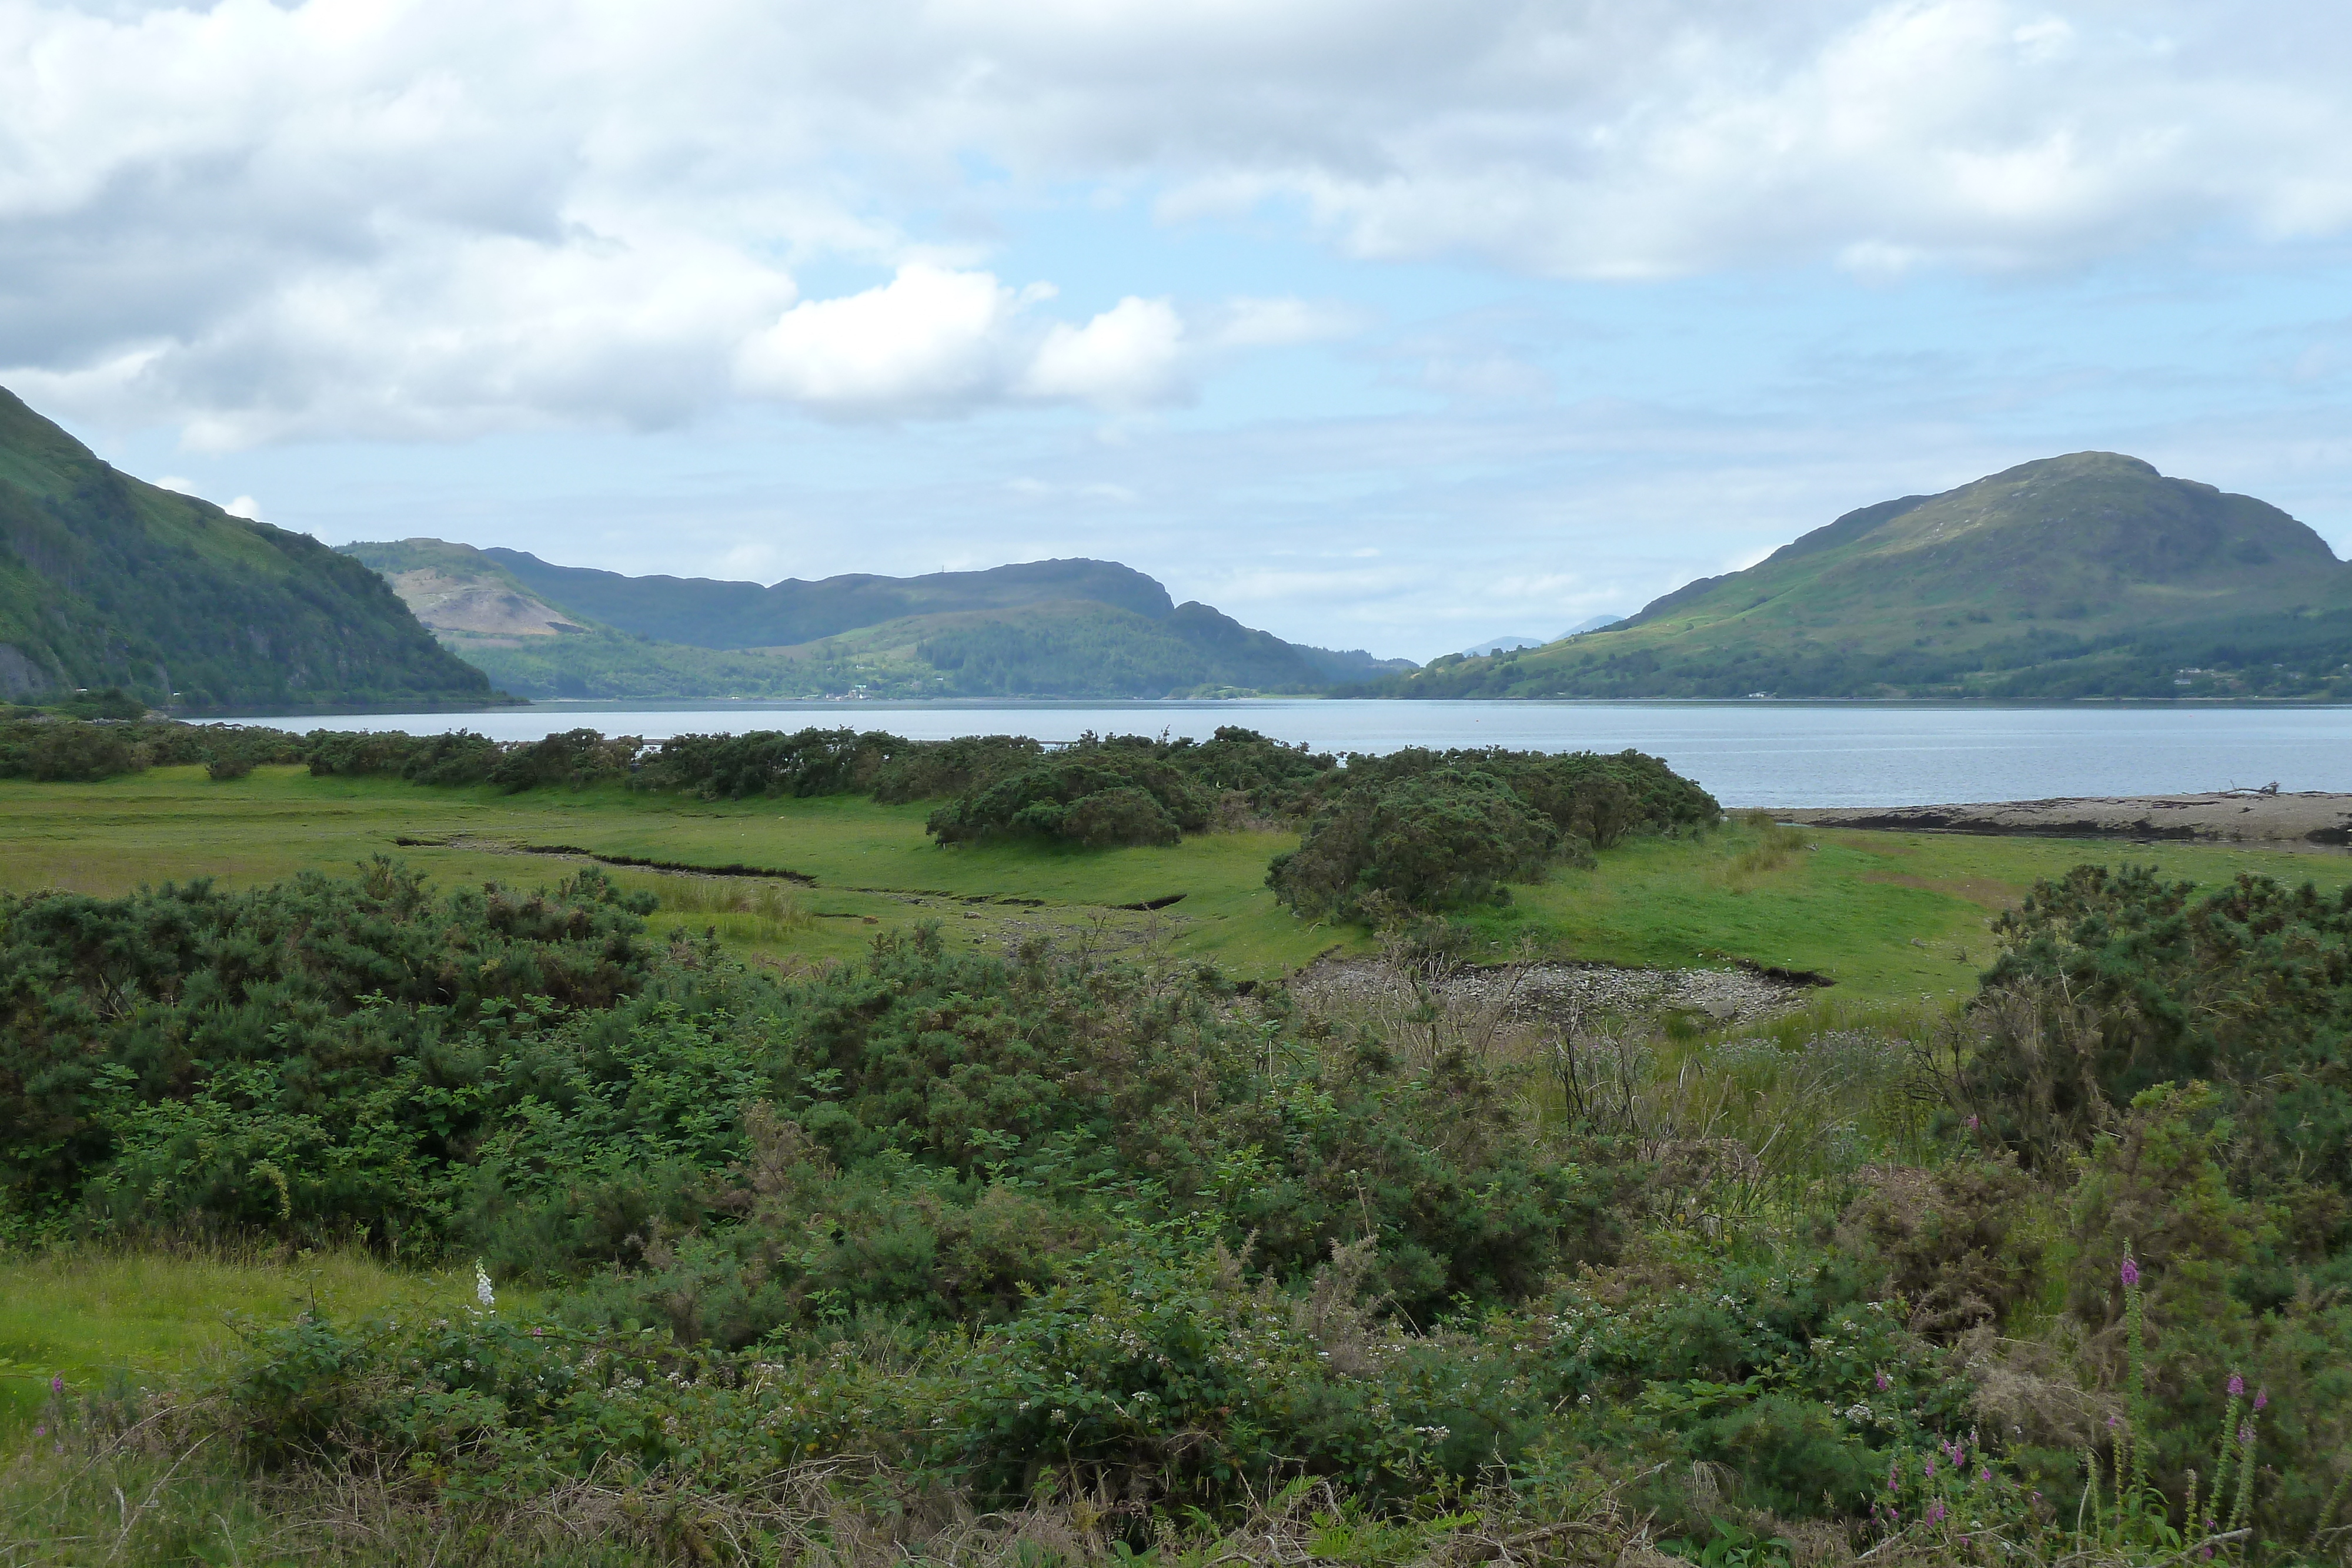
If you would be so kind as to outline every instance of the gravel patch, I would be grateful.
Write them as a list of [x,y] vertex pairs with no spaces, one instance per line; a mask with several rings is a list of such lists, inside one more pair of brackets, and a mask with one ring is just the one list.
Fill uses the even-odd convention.
[[[1507,1018],[1530,1021],[1613,1014],[1637,1019],[1676,1009],[1700,1012],[1725,1025],[1746,1021],[1802,1004],[1814,987],[1805,980],[1740,968],[1659,969],[1540,962],[1514,973],[1508,967],[1459,969],[1440,983],[1440,994],[1450,1006],[1483,1011],[1501,1007]],[[1305,1005],[1324,1009],[1410,1006],[1411,988],[1387,962],[1378,959],[1326,959],[1309,967],[1289,981],[1291,992]]]

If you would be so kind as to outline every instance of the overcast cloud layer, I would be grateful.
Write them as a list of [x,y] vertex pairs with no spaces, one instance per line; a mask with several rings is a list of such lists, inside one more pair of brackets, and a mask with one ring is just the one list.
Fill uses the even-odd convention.
[[[971,565],[1045,552],[1116,555],[1288,635],[1427,654],[1476,632],[1548,633],[1762,549],[1844,507],[2055,451],[2113,444],[2209,465],[2200,476],[2326,511],[2344,495],[2342,243],[2352,218],[2347,23],[2323,5],[1573,3],[1066,0],[568,5],[446,0],[231,0],[205,8],[0,4],[0,380],[108,449],[331,538],[435,531],[625,570],[778,575]],[[2310,517],[2341,544],[2351,512]]]

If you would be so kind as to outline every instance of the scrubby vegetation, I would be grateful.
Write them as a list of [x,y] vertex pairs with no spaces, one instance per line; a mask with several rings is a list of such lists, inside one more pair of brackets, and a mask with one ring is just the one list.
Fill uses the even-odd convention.
[[1722,815],[1713,798],[1654,758],[1630,750],[1613,757],[1488,750],[1437,752],[1414,747],[1381,758],[1351,760],[1345,782],[1313,818],[1298,850],[1276,858],[1267,878],[1284,902],[1303,914],[1335,914],[1350,919],[1390,906],[1431,911],[1508,900],[1507,883],[1538,881],[1548,864],[1563,856],[1585,858],[1634,832],[1673,832],[1713,825]]
[[[181,885],[111,901],[50,893],[0,903],[0,1071],[6,1232],[15,1248],[271,1244],[480,1266],[468,1300],[253,1327],[230,1362],[175,1393],[60,1382],[0,1489],[10,1514],[128,1561],[196,1561],[199,1537],[252,1556],[393,1562],[441,1538],[470,1561],[874,1561],[895,1553],[1027,1563],[1108,1555],[1402,1562],[1440,1554],[1582,1563],[1664,1552],[1726,1563],[2336,1561],[2352,1427],[2352,1311],[2338,1300],[2347,1184],[2330,1137],[2347,904],[2254,879],[2202,898],[2128,872],[2047,883],[2003,930],[2009,953],[1969,1009],[1790,1013],[1731,1035],[1698,1035],[1680,1016],[1530,1014],[1465,981],[1444,926],[1391,926],[1383,971],[1403,1008],[1302,1002],[1164,959],[954,953],[933,928],[884,935],[861,963],[747,969],[705,941],[651,939],[639,897],[590,872],[547,889],[441,892],[387,862],[233,894]],[[1452,781],[1437,766],[1367,787]]]
[[425,786],[488,785],[509,792],[607,784],[718,800],[860,794],[892,804],[944,798],[927,828],[941,844],[1008,840],[1059,841],[1088,849],[1174,843],[1184,834],[1265,821],[1314,821],[1299,855],[1274,868],[1275,886],[1301,912],[1359,915],[1358,895],[1375,890],[1408,907],[1431,910],[1496,896],[1504,882],[1534,880],[1559,852],[1581,853],[1636,832],[1675,831],[1716,821],[1721,810],[1706,793],[1647,756],[1420,750],[1343,758],[1282,745],[1246,728],[1221,727],[1209,740],[1088,736],[1052,750],[1027,737],[991,737],[926,742],[846,728],[679,737],[655,744],[581,728],[530,742],[497,742],[477,734],[320,731],[299,737],[269,729],[149,722],[76,722],[47,716],[0,726],[0,777],[92,780],[168,762],[204,761],[216,779],[242,777],[259,762],[304,761],[318,777],[393,777]]

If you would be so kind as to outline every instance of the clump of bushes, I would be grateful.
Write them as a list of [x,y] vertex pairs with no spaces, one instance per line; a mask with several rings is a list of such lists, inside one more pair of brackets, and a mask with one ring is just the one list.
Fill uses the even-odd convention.
[[1343,774],[1319,782],[1326,802],[1312,819],[1298,850],[1276,858],[1266,879],[1280,899],[1300,914],[1361,919],[1377,907],[1437,911],[1507,899],[1507,883],[1538,881],[1550,863],[1614,844],[1630,833],[1673,831],[1712,824],[1721,814],[1713,798],[1654,758],[1631,751],[1610,757],[1499,751],[1438,752],[1410,749],[1386,758],[1352,759]]
[[1059,752],[959,796],[930,814],[926,830],[943,844],[1013,838],[1060,839],[1090,848],[1175,842],[1184,831],[1199,831],[1208,826],[1211,800],[1183,772],[1142,747],[1084,746]]
[[227,725],[194,726],[138,716],[80,719],[23,710],[0,719],[0,777],[47,781],[89,782],[140,772],[151,767],[204,763],[216,779],[244,777],[256,765],[301,761],[301,743],[290,734],[265,727]]
[[1315,817],[1299,849],[1275,857],[1266,881],[1282,901],[1301,914],[1361,918],[1370,894],[1415,910],[1440,910],[1507,899],[1507,883],[1536,881],[1561,850],[1559,831],[1500,779],[1484,772],[1446,769],[1353,788]]

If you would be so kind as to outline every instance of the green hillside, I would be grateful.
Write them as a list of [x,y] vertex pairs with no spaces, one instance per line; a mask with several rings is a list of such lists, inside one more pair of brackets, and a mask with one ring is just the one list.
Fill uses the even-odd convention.
[[818,580],[788,580],[772,585],[663,576],[631,577],[602,570],[552,565],[525,552],[493,548],[480,552],[530,591],[602,623],[657,641],[720,650],[796,645],[889,622],[940,612],[1002,610],[1056,601],[1087,601],[1116,607],[1153,620],[1167,617],[1175,607],[1164,586],[1119,563],[1080,559],[1028,562],[969,572],[942,572],[905,580],[854,573]]
[[494,699],[489,681],[442,649],[379,577],[308,537],[230,516],[214,505],[123,476],[5,389],[0,389],[0,698],[47,702],[84,687],[119,686],[143,701],[194,708],[478,705]]
[[616,698],[793,697],[824,695],[1093,698],[1312,691],[1412,667],[1405,662],[1293,645],[1193,601],[1178,606],[1157,580],[1115,562],[1054,560],[911,579],[856,576],[761,585],[621,574],[553,566],[520,552],[416,539],[342,547],[384,577],[446,646],[507,690],[535,697]]
[[1995,697],[2352,696],[2352,572],[2312,529],[2267,503],[2161,474],[2138,458],[2085,452],[2023,465],[1937,496],[1905,497],[1853,511],[1788,545],[1752,569],[1685,585],[1618,625],[1513,654],[1436,660],[1424,671],[1370,686],[1384,695],[1428,696],[1972,696]]

